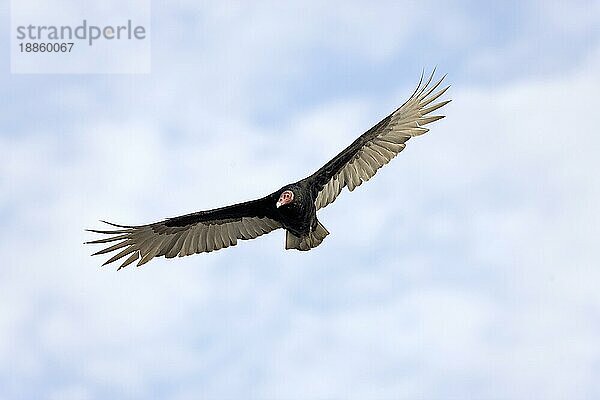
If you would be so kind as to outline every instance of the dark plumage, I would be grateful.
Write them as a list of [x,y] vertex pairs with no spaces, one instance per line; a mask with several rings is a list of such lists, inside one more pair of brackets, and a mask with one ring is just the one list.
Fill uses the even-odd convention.
[[423,76],[410,98],[400,107],[358,138],[354,142],[312,175],[298,182],[285,186],[269,195],[260,199],[211,210],[197,212],[145,225],[127,226],[107,223],[119,229],[109,230],[88,230],[110,236],[86,243],[95,244],[117,242],[93,255],[119,251],[104,264],[125,258],[119,269],[137,261],[138,267],[156,257],[163,256],[169,258],[216,250],[237,244],[237,240],[251,239],[280,228],[286,229],[286,249],[309,250],[319,245],[329,233],[317,218],[316,212],[334,201],[345,186],[352,191],[363,182],[368,180],[403,149],[410,138],[428,132],[423,126],[444,117],[428,115],[446,104],[451,100],[431,104],[445,93],[448,87],[436,91],[445,77],[432,84],[435,69],[427,81],[423,83]]

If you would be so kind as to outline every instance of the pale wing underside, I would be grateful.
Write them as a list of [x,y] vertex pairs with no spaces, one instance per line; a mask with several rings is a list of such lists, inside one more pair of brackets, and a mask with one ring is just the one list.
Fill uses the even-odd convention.
[[435,70],[424,84],[422,77],[412,96],[388,117],[386,122],[374,131],[364,134],[371,136],[357,151],[351,159],[328,180],[318,194],[315,203],[317,210],[326,206],[334,201],[346,185],[351,192],[374,175],[378,169],[387,163],[405,148],[405,144],[411,137],[421,135],[429,131],[424,126],[445,116],[428,115],[451,101],[449,100],[431,104],[445,93],[449,86],[435,92],[442,82],[445,76],[431,86]]
[[209,252],[236,245],[238,239],[242,240],[253,239],[281,227],[280,223],[266,217],[243,217],[228,221],[210,222],[200,222],[184,226],[170,227],[166,225],[165,221],[147,225],[137,226],[125,226],[109,224],[123,229],[111,230],[89,230],[93,232],[110,235],[110,237],[88,242],[92,244],[118,242],[98,252],[93,255],[104,254],[119,250],[120,251],[102,265],[108,264],[126,257],[119,269],[137,261],[137,266],[143,265],[155,257],[165,256],[167,258],[180,257],[205,252]]

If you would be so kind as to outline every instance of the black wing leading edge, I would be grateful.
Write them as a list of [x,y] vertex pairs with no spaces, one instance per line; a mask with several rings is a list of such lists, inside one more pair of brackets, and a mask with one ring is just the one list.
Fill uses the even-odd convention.
[[428,115],[451,101],[449,100],[433,103],[445,93],[449,86],[443,88],[436,92],[435,91],[441,84],[445,75],[432,85],[435,69],[425,83],[422,75],[417,87],[409,99],[391,114],[385,118],[358,138],[349,146],[315,173],[307,178],[315,191],[316,199],[315,203],[317,210],[322,208],[333,202],[345,186],[351,191],[375,175],[378,169],[387,163],[405,148],[406,142],[412,137],[426,133],[430,129],[423,127],[444,117],[443,115]]
[[143,265],[155,257],[164,256],[168,258],[185,256],[203,252],[209,252],[236,245],[238,239],[242,240],[253,239],[281,227],[280,223],[273,219],[272,210],[276,202],[270,196],[261,199],[206,211],[199,212],[168,219],[155,223],[137,226],[128,226],[106,223],[120,229],[106,230],[90,230],[88,231],[109,235],[107,238],[86,242],[90,244],[116,243],[92,255],[98,255],[121,250],[102,265],[108,264],[126,257],[119,269],[137,261],[137,266]]

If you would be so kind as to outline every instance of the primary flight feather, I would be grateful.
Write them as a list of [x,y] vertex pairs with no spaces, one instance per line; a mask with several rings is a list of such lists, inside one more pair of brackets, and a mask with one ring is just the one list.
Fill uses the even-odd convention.
[[329,233],[317,218],[316,211],[334,202],[345,186],[351,191],[375,175],[376,171],[402,151],[411,137],[418,136],[429,131],[424,126],[445,116],[430,114],[450,102],[449,100],[435,102],[446,92],[449,86],[439,89],[444,77],[434,82],[435,70],[424,83],[422,74],[416,89],[405,103],[358,138],[354,142],[312,175],[298,182],[287,185],[263,198],[220,208],[184,215],[145,225],[133,226],[120,225],[104,222],[117,229],[88,231],[107,235],[107,237],[85,243],[90,244],[111,244],[93,255],[117,252],[102,265],[124,259],[119,269],[136,262],[139,267],[155,257],[163,256],[170,258],[217,250],[237,244],[238,240],[252,239],[280,228],[286,229],[285,249],[309,250],[319,245]]

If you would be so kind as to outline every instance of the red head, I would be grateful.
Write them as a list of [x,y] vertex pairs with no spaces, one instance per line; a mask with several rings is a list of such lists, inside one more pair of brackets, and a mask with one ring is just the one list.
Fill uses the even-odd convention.
[[282,192],[276,204],[277,209],[278,208],[284,205],[288,204],[292,202],[294,198],[294,193],[290,190],[284,190],[286,191]]

